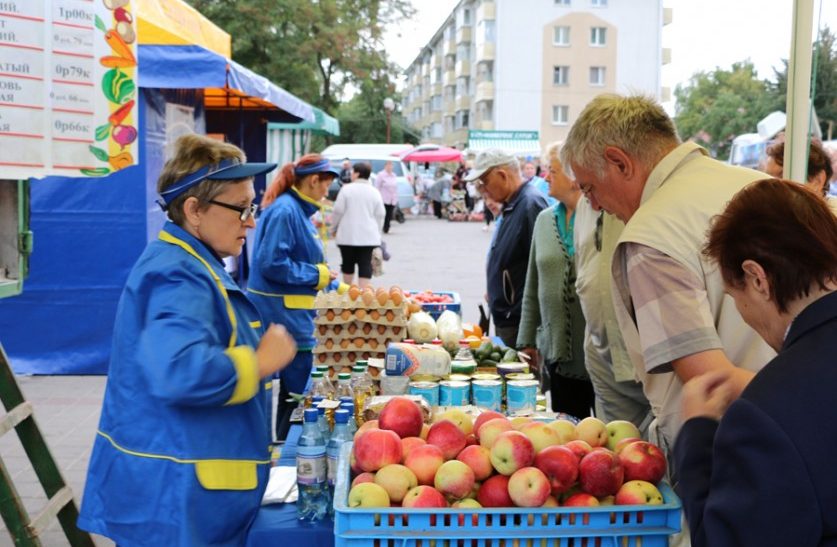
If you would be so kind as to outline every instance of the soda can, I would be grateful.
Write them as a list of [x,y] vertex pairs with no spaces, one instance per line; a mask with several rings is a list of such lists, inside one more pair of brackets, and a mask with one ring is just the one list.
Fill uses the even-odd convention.
[[443,381],[439,383],[439,406],[465,406],[469,404],[470,398],[470,382],[448,381]]
[[539,383],[535,380],[518,380],[506,382],[506,393],[507,411],[509,415],[530,413],[535,411]]
[[439,406],[439,384],[435,382],[411,382],[409,385],[409,394],[422,396],[428,403],[432,407]]
[[472,394],[472,401],[474,405],[499,412],[502,410],[502,382],[499,380],[477,380],[472,382],[471,386]]

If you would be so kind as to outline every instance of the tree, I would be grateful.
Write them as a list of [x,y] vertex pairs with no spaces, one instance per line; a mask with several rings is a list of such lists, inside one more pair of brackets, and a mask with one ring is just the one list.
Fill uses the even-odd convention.
[[755,131],[757,123],[776,106],[767,82],[758,79],[753,64],[748,60],[733,64],[730,71],[717,68],[712,72],[697,72],[685,86],[677,86],[675,93],[677,103],[675,122],[682,139],[691,139],[708,148],[715,158],[727,159],[733,138],[738,135]]
[[[821,127],[824,138],[830,138],[829,129],[835,130],[834,126],[837,122],[837,38],[827,25],[820,30],[817,41],[814,45],[814,52],[813,62],[815,66],[812,90],[814,94],[814,105]],[[776,102],[779,106],[778,109],[785,111],[788,77],[788,59],[782,59],[782,70],[775,70],[776,83],[770,87]]]
[[401,19],[411,17],[415,12],[409,0],[187,0],[192,5],[233,37],[233,59],[256,71],[295,95],[329,112],[334,112],[348,86],[358,87],[372,75],[377,75],[376,81],[389,85],[397,73],[394,66],[389,64],[382,43],[383,29]]

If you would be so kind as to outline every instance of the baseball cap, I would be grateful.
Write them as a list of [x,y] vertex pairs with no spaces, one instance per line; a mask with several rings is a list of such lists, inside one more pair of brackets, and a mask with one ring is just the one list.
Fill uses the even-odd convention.
[[485,172],[494,167],[511,164],[518,165],[518,160],[514,155],[504,150],[497,148],[491,148],[481,151],[477,156],[474,163],[474,168],[470,170],[463,179],[468,182],[476,180],[482,176]]
[[222,160],[217,164],[205,166],[183,177],[160,194],[162,199],[160,203],[164,210],[178,197],[204,180],[236,180],[249,178],[266,173],[276,168],[276,163],[244,163],[236,158]]

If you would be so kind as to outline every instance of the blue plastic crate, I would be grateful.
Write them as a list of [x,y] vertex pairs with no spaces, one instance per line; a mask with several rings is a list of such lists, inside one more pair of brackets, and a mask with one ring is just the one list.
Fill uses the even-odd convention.
[[[422,310],[428,313],[435,321],[444,311],[449,310],[454,312],[461,316],[461,302],[459,294],[457,292],[445,291],[433,291],[433,294],[442,295],[447,295],[451,297],[454,302],[448,303],[421,303]],[[408,290],[407,292],[411,294],[415,294],[426,291],[418,291]]]
[[350,509],[347,504],[350,481],[350,458],[352,443],[346,442],[342,448],[334,500],[335,516],[335,546],[340,547],[668,547],[668,536],[679,531],[681,522],[681,502],[667,484],[660,484],[665,504],[657,506],[612,506],[590,507],[472,509],[404,509],[400,508]]

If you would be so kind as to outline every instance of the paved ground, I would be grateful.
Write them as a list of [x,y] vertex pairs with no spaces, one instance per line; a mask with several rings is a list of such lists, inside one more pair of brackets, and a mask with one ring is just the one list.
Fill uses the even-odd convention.
[[[484,223],[451,223],[428,218],[409,218],[405,224],[393,224],[390,234],[385,237],[392,259],[385,263],[383,276],[374,280],[375,285],[386,286],[396,284],[405,289],[453,290],[461,294],[463,320],[476,322],[479,316],[477,306],[482,300],[485,288],[484,263],[491,233],[483,231]],[[102,376],[29,376],[17,378],[26,397],[34,406],[36,419],[66,479],[75,492],[76,500],[80,503],[91,448],[98,420],[106,378]],[[0,454],[31,514],[35,514],[46,501],[42,490],[16,436],[10,433],[0,438]],[[56,521],[42,540],[46,547],[68,546]],[[333,244],[329,246],[329,262],[335,269],[339,267],[339,252]],[[13,542],[0,522],[0,547],[11,546]],[[97,546],[112,546],[111,541],[96,537]]]

